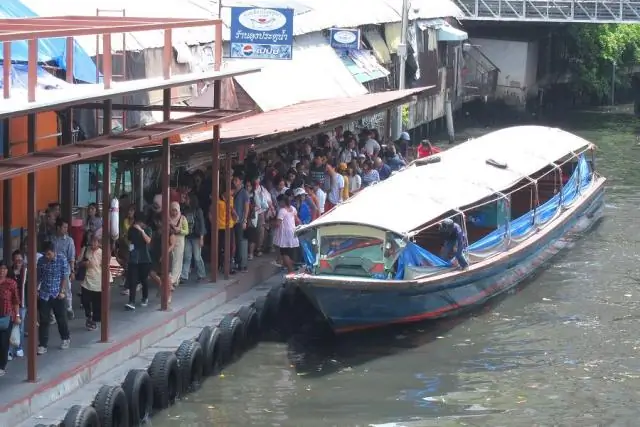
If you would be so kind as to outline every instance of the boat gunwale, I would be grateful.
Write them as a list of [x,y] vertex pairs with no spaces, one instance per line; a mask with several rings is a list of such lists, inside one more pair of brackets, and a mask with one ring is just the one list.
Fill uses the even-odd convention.
[[541,227],[526,240],[508,250],[499,253],[487,259],[471,265],[466,270],[449,270],[445,273],[408,280],[377,280],[369,278],[361,278],[345,276],[316,276],[305,273],[299,274],[295,273],[285,276],[286,281],[296,285],[331,288],[343,288],[347,290],[367,290],[376,291],[401,290],[429,287],[445,286],[461,279],[471,278],[475,275],[506,261],[511,257],[515,256],[531,248],[568,221],[581,208],[592,201],[593,197],[604,188],[607,178],[594,173],[593,178],[593,184],[579,196],[581,198],[565,209],[555,218]]

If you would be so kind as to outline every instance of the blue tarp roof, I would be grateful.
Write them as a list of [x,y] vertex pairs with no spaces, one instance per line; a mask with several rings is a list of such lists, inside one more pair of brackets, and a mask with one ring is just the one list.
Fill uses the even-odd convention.
[[[72,85],[56,77],[47,71],[42,67],[38,67],[37,72],[37,88],[49,90],[52,89],[62,89],[66,86]],[[13,63],[11,67],[11,89],[27,89],[28,75],[28,65],[24,63]],[[0,75],[0,88],[4,87],[3,75]],[[4,61],[0,60],[0,69]]]
[[[64,38],[47,38],[39,40],[39,47],[38,58],[39,62],[53,62],[62,69],[66,69],[66,42]],[[74,52],[74,68],[73,72],[75,79],[90,83],[96,83],[97,70],[95,64],[91,58],[76,42]],[[0,17],[5,18],[14,18],[37,17],[36,13],[17,0],[2,0],[0,3]],[[27,41],[16,41],[12,43],[11,58],[12,62],[17,61],[25,62],[28,61],[28,46]],[[4,52],[0,44],[0,59],[4,59]]]

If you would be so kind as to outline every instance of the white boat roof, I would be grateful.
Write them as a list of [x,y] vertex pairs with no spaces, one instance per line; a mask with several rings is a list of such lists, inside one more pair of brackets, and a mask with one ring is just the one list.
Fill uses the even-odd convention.
[[[467,206],[501,191],[505,191],[527,177],[570,154],[591,145],[587,140],[557,128],[537,126],[518,126],[499,130],[456,146],[440,154],[441,162],[408,167],[376,185],[367,188],[305,227],[310,228],[335,224],[360,224],[390,231],[403,235],[408,234],[430,221],[443,215],[452,210]],[[508,166],[504,169],[486,164],[488,158]]]

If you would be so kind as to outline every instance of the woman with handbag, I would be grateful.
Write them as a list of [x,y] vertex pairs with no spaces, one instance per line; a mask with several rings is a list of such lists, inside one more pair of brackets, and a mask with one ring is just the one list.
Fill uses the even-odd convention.
[[[12,264],[9,270],[8,277],[16,282],[19,298],[21,303],[20,308],[18,313],[22,320],[24,320],[26,316],[27,294],[27,267],[22,252],[19,250],[15,250],[12,255]],[[23,344],[24,346],[24,323],[21,323],[19,327],[20,333],[20,345],[10,347],[9,361],[14,357],[24,357]]]
[[8,266],[4,261],[0,261],[0,376],[5,375],[5,371],[8,360],[11,334],[13,325],[19,325],[22,321],[19,313],[20,303],[17,286],[16,282],[8,277]]
[[[97,329],[98,325],[101,321],[102,309],[102,250],[100,246],[100,239],[95,235],[90,238],[89,245],[85,248],[79,263],[84,277],[82,278],[81,291],[82,304],[85,311],[86,323],[87,330],[92,331]],[[111,275],[109,271],[109,282],[111,282]]]

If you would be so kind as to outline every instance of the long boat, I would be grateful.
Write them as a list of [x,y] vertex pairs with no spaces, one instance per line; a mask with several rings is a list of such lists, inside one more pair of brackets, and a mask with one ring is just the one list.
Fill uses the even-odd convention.
[[[415,161],[383,182],[366,188],[311,223],[297,229],[306,265],[304,270],[286,276],[286,283],[299,287],[312,303],[326,318],[336,334],[398,323],[406,323],[448,316],[481,304],[511,289],[538,270],[557,253],[569,246],[569,242],[597,222],[602,215],[606,179],[595,171],[595,145],[580,137],[556,128],[536,126],[519,126],[499,130],[456,146],[438,155]],[[464,237],[462,252],[469,265],[462,266],[447,255],[439,256],[444,241],[442,226],[453,222]]]

